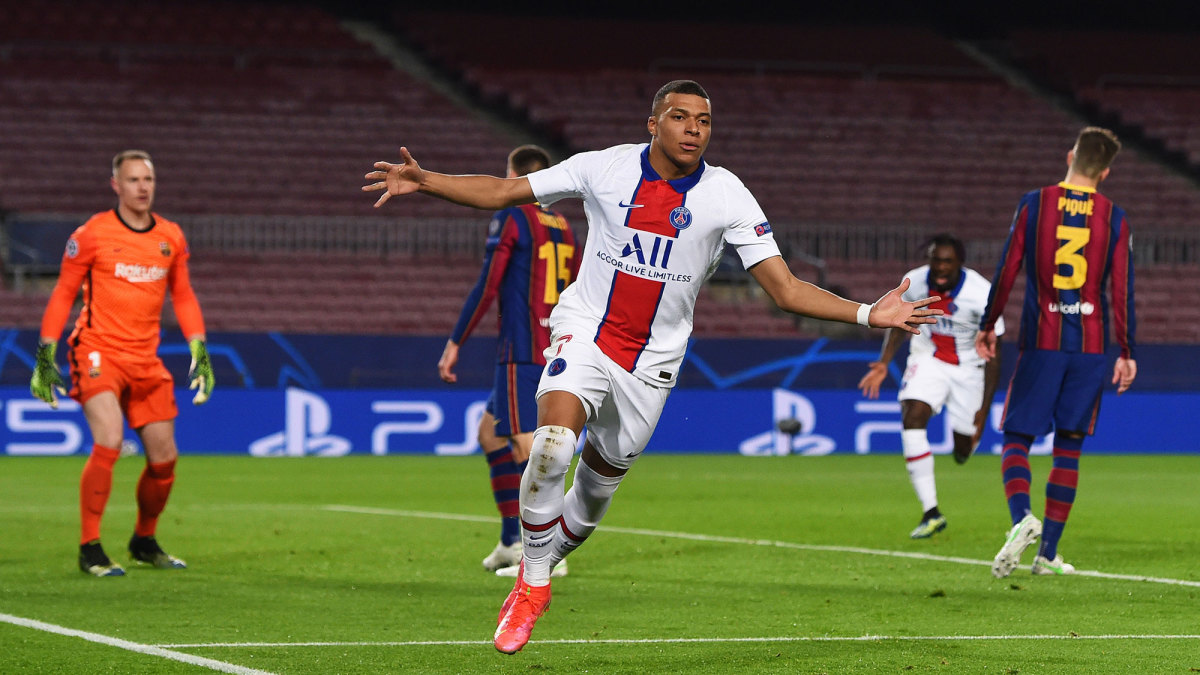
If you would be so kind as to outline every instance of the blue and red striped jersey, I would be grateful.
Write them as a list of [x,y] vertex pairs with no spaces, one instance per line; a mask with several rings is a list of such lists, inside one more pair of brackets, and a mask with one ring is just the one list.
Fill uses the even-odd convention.
[[497,347],[497,362],[546,364],[542,351],[549,345],[549,316],[561,293],[577,277],[580,255],[573,234],[566,219],[558,213],[534,204],[529,204],[497,211],[490,222],[481,275],[468,296],[450,338],[453,342],[462,345],[486,313],[493,300],[499,298],[499,337]]
[[[1109,344],[1109,324],[1125,358],[1135,358],[1134,272],[1131,257],[1131,232],[1123,210],[1091,188],[1061,183],[1025,194],[1020,201],[995,276],[980,328],[988,331],[1000,316],[1023,263],[1026,269],[1026,285],[1019,340],[1020,349],[1041,349],[1077,353],[1103,353]],[[1105,288],[1111,283],[1111,308]]]

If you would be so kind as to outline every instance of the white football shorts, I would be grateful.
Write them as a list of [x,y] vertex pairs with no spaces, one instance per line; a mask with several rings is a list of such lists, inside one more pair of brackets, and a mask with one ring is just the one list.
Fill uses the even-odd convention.
[[671,388],[653,386],[621,368],[611,359],[602,353],[589,332],[564,329],[553,332],[550,345],[544,352],[547,364],[542,374],[537,393],[539,399],[545,392],[559,390],[573,393],[583,403],[587,416],[587,438],[608,464],[621,469],[629,469],[651,439]]
[[953,365],[940,360],[929,354],[909,356],[897,400],[916,400],[928,403],[936,416],[946,407],[953,431],[966,435],[973,435],[975,431],[974,419],[982,404],[984,381],[984,369],[982,364],[978,367]]

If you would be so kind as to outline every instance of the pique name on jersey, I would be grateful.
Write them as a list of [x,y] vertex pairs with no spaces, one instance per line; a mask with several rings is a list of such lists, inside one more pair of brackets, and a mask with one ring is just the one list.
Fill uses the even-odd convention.
[[147,266],[136,264],[116,263],[115,267],[114,276],[117,278],[125,279],[131,282],[138,283],[153,282],[163,280],[168,274],[169,269],[158,266]]
[[1082,214],[1089,216],[1093,216],[1094,206],[1094,202],[1091,200],[1070,199],[1064,196],[1059,198],[1057,208],[1060,211],[1066,211],[1069,215],[1076,216]]

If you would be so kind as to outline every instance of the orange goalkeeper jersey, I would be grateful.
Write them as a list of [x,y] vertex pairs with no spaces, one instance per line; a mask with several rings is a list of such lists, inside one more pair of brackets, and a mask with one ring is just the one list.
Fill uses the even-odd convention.
[[185,338],[203,334],[204,326],[199,304],[191,287],[187,265],[189,252],[181,227],[152,213],[152,226],[141,232],[126,225],[115,209],[95,215],[71,234],[62,259],[60,276],[43,319],[41,334],[45,340],[58,340],[80,287],[83,292],[83,307],[68,341],[74,350],[97,349],[111,353],[133,363],[157,360],[162,309],[166,294],[170,290],[175,311]]

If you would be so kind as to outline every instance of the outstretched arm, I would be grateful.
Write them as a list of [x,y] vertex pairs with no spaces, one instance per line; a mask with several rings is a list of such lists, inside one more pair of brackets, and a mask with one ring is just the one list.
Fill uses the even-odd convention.
[[483,209],[496,210],[522,204],[532,203],[537,201],[526,177],[502,178],[484,175],[449,175],[423,170],[405,147],[400,147],[401,163],[397,164],[381,161],[374,164],[375,170],[364,175],[366,179],[373,182],[363,186],[363,192],[384,192],[373,206],[380,207],[392,196],[400,196],[419,192],[438,197],[457,204]]
[[[780,256],[773,256],[751,267],[749,271],[779,308],[792,313],[853,324],[858,322],[859,303],[841,297],[795,277]],[[879,328],[897,328],[914,334],[919,332],[919,325],[936,323],[936,316],[944,314],[942,310],[924,308],[940,299],[936,296],[924,298],[915,302],[904,301],[901,297],[911,282],[906,278],[898,288],[891,290],[870,306],[866,325]]]

